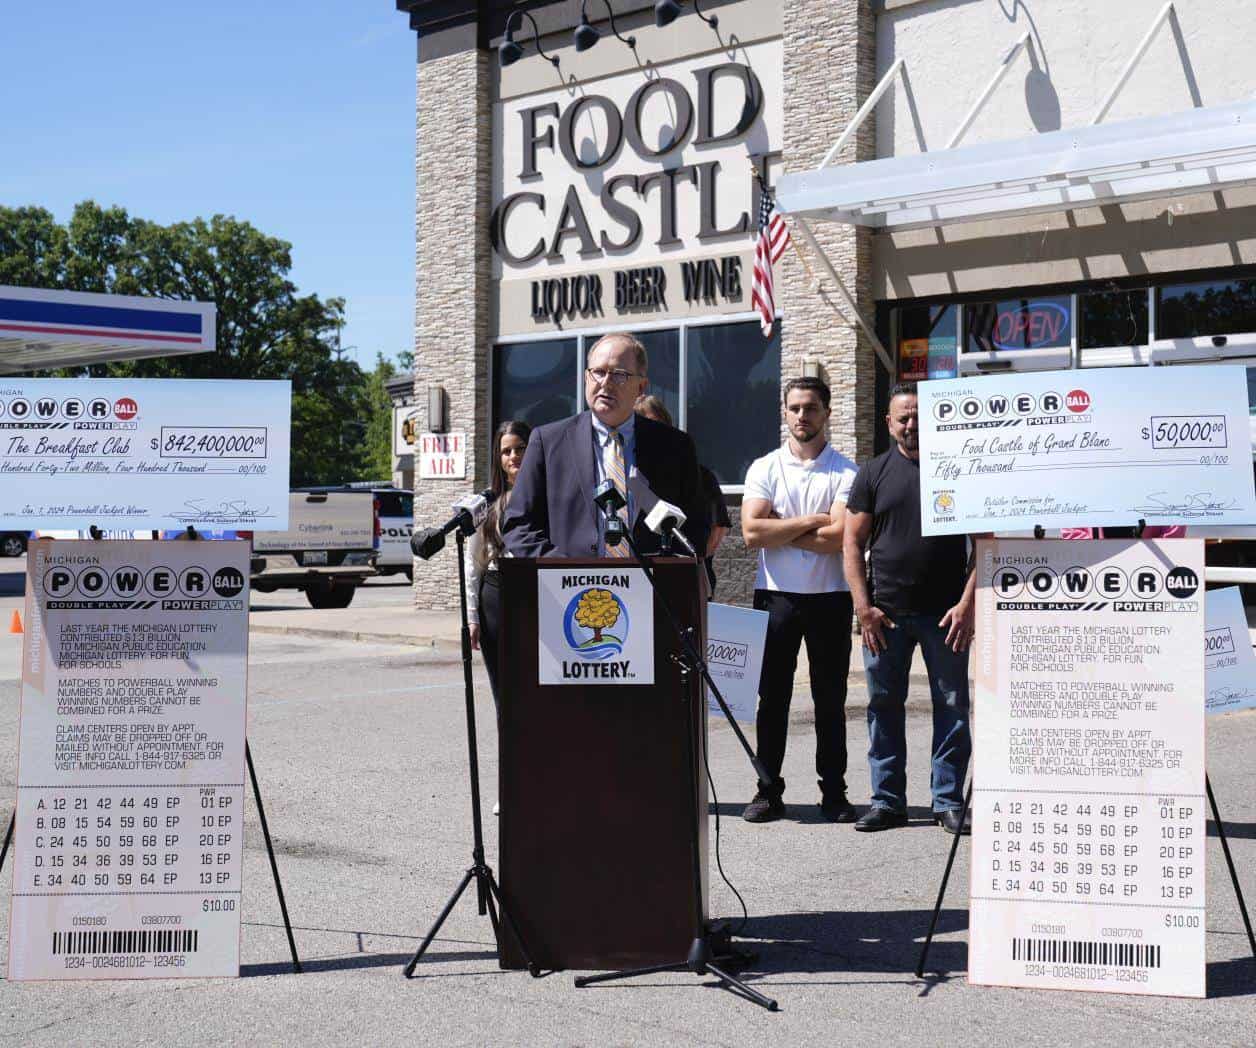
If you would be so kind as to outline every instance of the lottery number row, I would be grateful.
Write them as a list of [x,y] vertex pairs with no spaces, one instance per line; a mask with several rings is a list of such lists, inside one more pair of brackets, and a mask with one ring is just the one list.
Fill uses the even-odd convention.
[[102,894],[134,892],[193,891],[235,892],[240,890],[243,786],[152,787],[22,788],[19,798],[14,892],[18,894]]
[[974,893],[986,897],[1064,902],[1099,901],[1188,908],[1202,903],[1204,867],[1203,810],[1200,797],[1184,796],[1036,793],[1031,791],[979,790],[974,793],[974,821],[989,844],[975,854]]

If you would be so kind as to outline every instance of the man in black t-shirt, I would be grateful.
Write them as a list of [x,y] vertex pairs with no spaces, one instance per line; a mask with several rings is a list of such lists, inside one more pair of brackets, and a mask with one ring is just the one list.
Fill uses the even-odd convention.
[[[861,466],[848,499],[843,551],[845,570],[862,635],[868,694],[869,758],[872,790],[871,809],[855,823],[856,830],[873,831],[906,825],[906,702],[913,651],[919,643],[927,670],[933,699],[932,806],[935,820],[952,833],[969,832],[960,819],[964,784],[971,747],[969,731],[968,648],[974,633],[974,587],[965,536],[921,536],[918,405],[915,383],[901,383],[892,388],[886,422],[895,446]],[[865,550],[870,547],[870,556],[865,577]]]

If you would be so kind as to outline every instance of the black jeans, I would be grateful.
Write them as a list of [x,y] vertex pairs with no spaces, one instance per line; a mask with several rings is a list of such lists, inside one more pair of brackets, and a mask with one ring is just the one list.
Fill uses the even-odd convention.
[[500,577],[496,571],[486,571],[481,578],[479,593],[478,613],[480,628],[480,648],[489,679],[493,700],[500,713],[498,690],[499,668],[499,650],[498,646],[501,609]]
[[773,780],[776,797],[785,791],[781,773],[786,746],[790,707],[798,653],[804,639],[807,647],[816,732],[816,769],[823,796],[836,798],[844,795],[847,760],[845,706],[852,639],[852,601],[849,592],[802,594],[755,590],[754,607],[769,613],[756,723],[758,757]]

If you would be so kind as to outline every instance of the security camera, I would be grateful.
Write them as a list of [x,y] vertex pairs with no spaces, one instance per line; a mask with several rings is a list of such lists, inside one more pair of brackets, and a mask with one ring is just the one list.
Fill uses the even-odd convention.
[[1227,346],[1227,336],[1223,335],[1215,335],[1211,337],[1212,345],[1217,348],[1221,348]]

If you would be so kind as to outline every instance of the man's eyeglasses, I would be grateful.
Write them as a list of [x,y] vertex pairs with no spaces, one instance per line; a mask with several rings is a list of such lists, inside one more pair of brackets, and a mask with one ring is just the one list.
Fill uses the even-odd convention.
[[607,381],[616,386],[623,385],[631,378],[640,376],[635,373],[620,369],[586,368],[586,375],[596,383],[600,384]]

